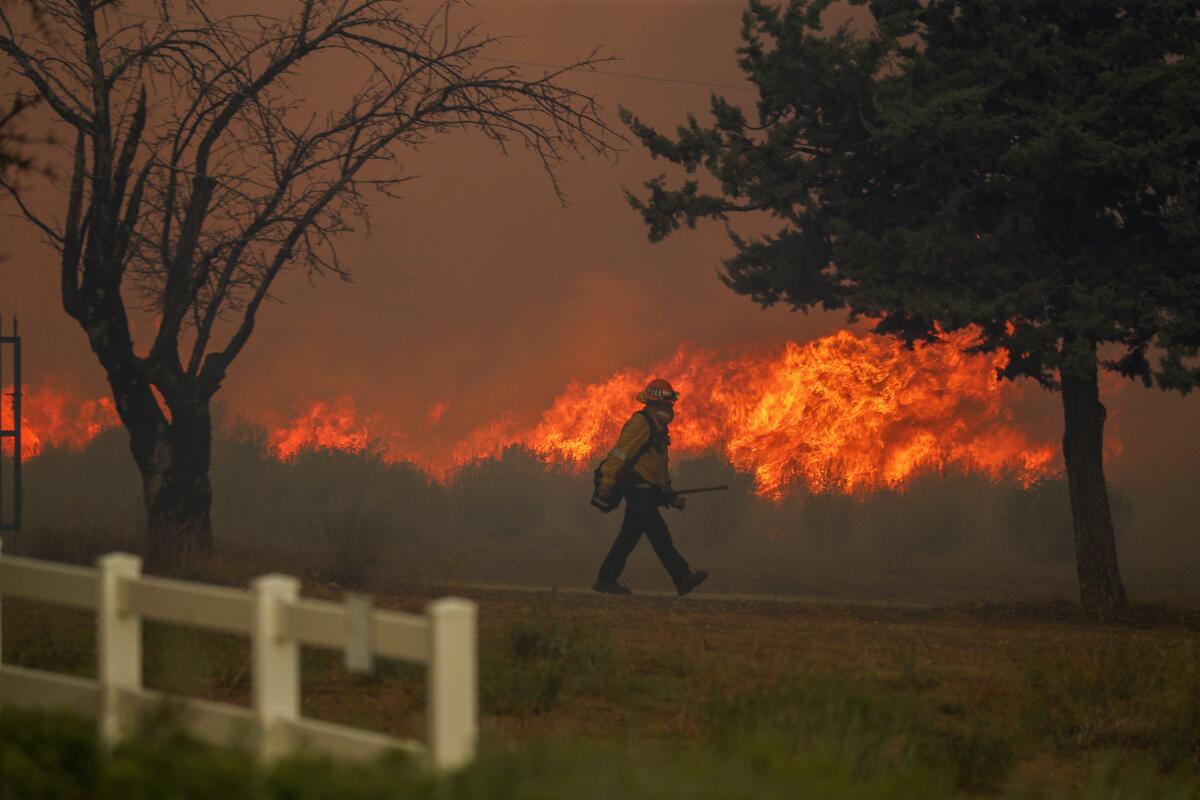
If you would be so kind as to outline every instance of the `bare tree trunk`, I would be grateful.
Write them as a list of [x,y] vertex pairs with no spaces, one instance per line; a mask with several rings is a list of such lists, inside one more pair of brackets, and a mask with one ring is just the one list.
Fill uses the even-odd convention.
[[1078,347],[1076,363],[1062,370],[1062,391],[1065,421],[1063,447],[1067,473],[1082,605],[1086,611],[1096,614],[1123,607],[1127,602],[1119,571],[1112,520],[1103,468],[1103,429],[1107,412],[1099,397],[1097,362],[1094,342]]
[[[146,377],[143,365],[121,356],[127,335],[122,325],[110,325],[118,334],[94,338],[93,345],[108,369],[108,379],[120,417],[130,436],[130,449],[141,478],[148,525],[147,557],[153,565],[212,550],[211,504],[212,494],[209,472],[211,463],[212,423],[208,399],[193,398],[182,392],[173,393],[170,418],[164,413]],[[95,347],[102,342],[110,346],[107,350]]]
[[211,416],[207,404],[201,401],[192,408],[177,411],[156,449],[156,456],[141,474],[147,511],[149,558],[152,563],[168,562],[199,553],[210,553],[213,547],[211,516],[212,489],[209,475],[212,443]]

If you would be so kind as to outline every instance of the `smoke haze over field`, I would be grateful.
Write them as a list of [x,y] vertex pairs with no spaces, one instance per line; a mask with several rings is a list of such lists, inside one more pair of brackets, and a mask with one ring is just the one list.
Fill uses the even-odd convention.
[[[261,432],[243,430],[239,438],[218,438],[214,451],[214,517],[223,579],[239,585],[260,572],[283,570],[310,580],[382,593],[413,583],[481,583],[571,587],[587,586],[610,542],[616,515],[601,515],[587,504],[588,480],[550,467],[519,448],[467,467],[445,482],[431,481],[414,467],[336,451],[303,452],[293,461],[281,462],[265,454]],[[886,490],[861,496],[796,492],[777,503],[756,496],[750,476],[735,473],[721,458],[682,459],[673,470],[679,485],[730,483],[730,492],[695,497],[684,514],[668,514],[674,537],[693,566],[712,569],[711,592],[786,593],[851,600],[902,600],[933,603],[1073,597],[1076,591],[1068,498],[1062,478],[1048,478],[1026,488],[1016,481],[954,471],[917,476],[900,492]],[[25,530],[5,537],[5,552],[83,563],[115,548],[140,553],[142,508],[138,478],[118,430],[108,430],[79,452],[53,448],[27,464],[28,512]],[[1124,575],[1136,600],[1197,606],[1200,595],[1194,576],[1200,560],[1181,484],[1161,486],[1154,492],[1113,481],[1112,496]],[[650,547],[641,546],[632,555],[624,579],[639,592],[670,588]]]
[[[666,168],[633,146],[614,163],[600,160],[564,164],[560,174],[571,205],[563,210],[535,159],[516,149],[507,158],[479,137],[457,134],[413,155],[406,169],[421,176],[398,201],[381,198],[372,205],[373,228],[344,237],[340,253],[355,275],[353,284],[320,278],[312,288],[301,273],[283,280],[243,356],[236,362],[218,399],[232,414],[258,421],[287,420],[315,401],[351,395],[364,415],[383,415],[418,430],[434,425],[451,441],[500,416],[529,427],[571,381],[598,382],[625,368],[660,364],[685,344],[722,352],[817,338],[844,326],[841,315],[798,315],[781,308],[762,310],[723,287],[714,274],[730,248],[720,227],[711,224],[651,246],[642,223],[621,195]],[[489,57],[559,65],[587,55],[595,47],[620,60],[604,70],[749,89],[735,63],[742,2],[511,2],[496,0],[456,9],[459,27],[478,22],[487,33],[515,37],[497,45]],[[52,254],[25,225],[10,221],[0,247],[0,312],[20,314],[27,339],[27,380],[74,380],[85,393],[104,393],[103,378],[83,335],[61,309]],[[1190,480],[1200,468],[1197,402],[1111,380],[1104,384],[1121,453],[1108,467],[1117,484],[1154,486],[1163,503],[1193,502]],[[614,125],[619,104],[668,131],[691,111],[704,115],[713,90],[752,108],[754,92],[606,74],[573,77],[570,84],[596,94]],[[1061,434],[1061,410],[1056,398],[1029,387],[1019,413],[1024,425],[1053,441]],[[307,95],[332,97],[347,90],[335,72],[299,82]],[[145,319],[139,329],[144,343],[151,327]],[[47,189],[41,197],[55,203],[59,196]]]

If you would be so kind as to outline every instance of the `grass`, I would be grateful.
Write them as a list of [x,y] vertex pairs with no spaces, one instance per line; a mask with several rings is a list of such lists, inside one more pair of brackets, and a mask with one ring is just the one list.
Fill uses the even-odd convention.
[[[801,735],[758,724],[755,702],[742,706],[755,714],[725,732],[733,738],[694,743],[601,741],[571,737],[534,736],[513,744],[486,740],[478,757],[468,768],[449,776],[430,775],[399,757],[366,764],[339,763],[302,754],[265,767],[243,750],[210,748],[169,727],[149,727],[105,757],[97,745],[90,724],[76,718],[3,709],[0,720],[0,800],[143,799],[184,796],[190,800],[342,800],[400,798],[440,800],[585,798],[792,798],[798,796],[830,798],[928,798],[987,795],[1105,798],[1197,798],[1196,783],[1183,776],[1164,776],[1143,765],[1129,765],[1111,757],[1090,770],[1077,790],[1045,792],[1045,786],[963,784],[962,761],[912,735],[910,709],[836,690],[827,700],[808,695],[798,706],[816,714],[817,723],[803,726]],[[972,743],[970,763],[987,761],[995,752]]]
[[496,658],[486,653],[482,671],[482,694],[484,710],[505,714],[543,714],[554,710],[563,689],[581,696],[602,699],[615,697],[619,689],[615,647],[611,637],[605,633],[587,633],[576,627],[564,627],[559,623],[546,623],[539,621],[523,621],[513,624],[508,633],[507,648]]
[[[483,752],[477,764],[450,781],[436,781],[397,764],[335,769],[299,759],[266,772],[233,752],[214,753],[173,734],[150,737],[109,759],[87,756],[87,737],[63,721],[1,724],[3,784],[25,787],[5,797],[73,797],[60,784],[63,779],[114,787],[94,796],[152,797],[138,782],[194,780],[175,772],[195,769],[198,788],[187,797],[663,797],[792,797],[797,786],[824,797],[1200,797],[1200,625],[1191,615],[1144,608],[1122,623],[1090,623],[1057,606],[916,608],[908,607],[698,601],[479,591]],[[303,713],[408,737],[424,735],[424,674],[416,667],[383,661],[370,676],[349,675],[332,651],[304,650]],[[250,689],[245,640],[168,626],[146,625],[146,684],[227,702],[245,703]],[[11,663],[90,675],[94,658],[90,616],[10,600],[4,603],[4,658]],[[381,598],[383,605],[419,610],[433,592]],[[342,779],[350,789],[319,793]],[[329,769],[329,778],[304,777]]]

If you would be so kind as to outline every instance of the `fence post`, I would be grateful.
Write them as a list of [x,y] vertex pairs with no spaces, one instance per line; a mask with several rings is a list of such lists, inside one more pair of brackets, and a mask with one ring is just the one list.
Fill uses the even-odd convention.
[[296,720],[299,716],[300,699],[299,684],[299,643],[282,637],[280,603],[297,600],[300,582],[292,576],[269,574],[257,578],[250,584],[255,598],[254,622],[252,630],[252,679],[253,707],[258,719],[260,755],[265,759],[271,759],[283,754],[290,746],[278,722]]
[[477,737],[477,667],[476,644],[476,605],[471,601],[455,598],[446,598],[429,603],[427,610],[430,627],[430,655],[428,689],[428,743],[432,766],[436,769],[447,770],[464,766],[473,758]]
[[98,729],[101,740],[111,747],[124,733],[128,721],[121,718],[121,690],[140,690],[142,681],[142,642],[140,617],[122,609],[121,579],[136,579],[141,573],[141,559],[133,555],[117,552],[103,556],[97,560],[98,577],[97,622],[98,676],[101,690]]

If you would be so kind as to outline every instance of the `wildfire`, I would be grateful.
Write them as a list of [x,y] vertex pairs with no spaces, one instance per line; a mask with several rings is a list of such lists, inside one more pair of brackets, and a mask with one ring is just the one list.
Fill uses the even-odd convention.
[[331,403],[317,402],[304,415],[287,425],[273,429],[269,433],[268,444],[275,455],[282,460],[294,459],[302,450],[313,450],[324,449],[360,453],[367,448],[369,440],[369,429],[357,422],[355,404],[352,397],[343,396]]
[[[1028,483],[1049,473],[1057,449],[1020,428],[1012,414],[1020,389],[995,377],[1008,358],[1005,354],[967,355],[961,349],[972,342],[969,332],[947,336],[946,345],[919,345],[910,351],[886,338],[841,332],[807,343],[787,343],[773,349],[727,356],[688,347],[647,371],[626,369],[596,383],[570,382],[533,424],[518,424],[512,414],[501,415],[456,438],[445,422],[450,406],[439,400],[417,414],[408,430],[386,415],[361,415],[352,396],[314,403],[288,423],[268,427],[268,448],[274,457],[287,461],[308,450],[335,450],[358,454],[370,451],[390,462],[410,462],[443,480],[468,463],[497,456],[513,446],[526,449],[547,464],[578,472],[593,466],[609,448],[636,405],[633,397],[653,375],[667,377],[681,394],[671,431],[673,453],[680,458],[719,453],[737,470],[753,475],[758,493],[776,499],[800,484],[814,491],[861,492],[900,486],[918,473],[952,467],[999,477],[1008,474]],[[23,460],[31,459],[49,448],[81,449],[102,431],[120,424],[111,398],[88,399],[47,383],[25,391],[23,409]],[[12,428],[11,386],[0,397],[2,427]]]
[[[28,461],[50,448],[65,448],[76,451],[81,450],[104,430],[118,425],[119,421],[113,401],[107,397],[93,399],[85,398],[46,382],[40,386],[24,389],[22,400],[22,461]],[[12,429],[14,420],[12,395],[13,389],[10,385],[0,392],[0,428]],[[3,440],[3,452],[10,457],[13,451],[12,439]]]
[[[687,348],[647,372],[628,369],[598,383],[570,383],[532,427],[520,427],[507,417],[490,421],[459,440],[419,457],[398,448],[393,433],[371,434],[382,425],[358,421],[351,398],[315,405],[294,422],[271,431],[271,446],[278,458],[289,459],[304,449],[330,448],[358,452],[375,445],[387,461],[414,461],[441,478],[471,461],[497,456],[511,446],[525,447],[545,462],[580,472],[601,458],[636,405],[632,399],[652,374],[667,377],[681,393],[671,431],[675,455],[722,454],[737,470],[753,474],[759,494],[778,498],[797,483],[816,491],[861,492],[900,485],[919,472],[955,466],[995,477],[1010,473],[1027,483],[1049,472],[1056,448],[1023,432],[1011,418],[1015,387],[995,377],[1007,355],[966,355],[959,349],[971,342],[971,334],[948,335],[946,346],[921,346],[909,351],[891,340],[842,332],[806,344],[788,343],[776,351],[722,358],[713,353]],[[426,415],[430,428],[440,422],[445,409]]]

